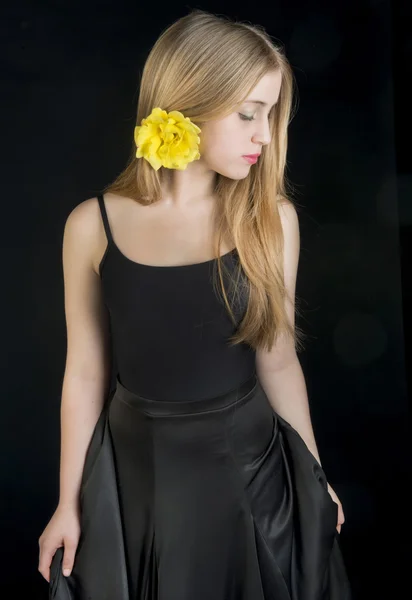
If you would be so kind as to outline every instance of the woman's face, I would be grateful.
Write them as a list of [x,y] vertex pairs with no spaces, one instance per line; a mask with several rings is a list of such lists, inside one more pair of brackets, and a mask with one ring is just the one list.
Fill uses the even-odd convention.
[[205,167],[231,179],[242,179],[246,177],[253,166],[242,155],[260,154],[263,146],[269,144],[271,139],[268,116],[271,109],[278,101],[281,85],[281,75],[280,70],[266,74],[261,79],[244,102],[240,105],[236,111],[222,119],[206,122],[201,128],[199,150],[201,157],[199,161],[203,161]]

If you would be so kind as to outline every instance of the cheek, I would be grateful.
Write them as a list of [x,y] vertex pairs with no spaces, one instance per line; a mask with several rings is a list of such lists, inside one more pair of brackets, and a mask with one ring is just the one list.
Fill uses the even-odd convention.
[[212,136],[205,138],[204,151],[200,150],[203,159],[207,168],[233,180],[238,180],[243,179],[249,175],[251,166],[242,158],[242,154],[247,151],[248,146],[247,141],[241,131],[238,129],[232,129],[229,133],[227,129],[217,132]]
[[203,155],[206,159],[214,162],[220,159],[229,160],[232,158],[238,157],[242,144],[241,136],[238,129],[222,125],[221,127],[215,127],[207,131],[201,141],[199,149],[201,153],[203,148]]

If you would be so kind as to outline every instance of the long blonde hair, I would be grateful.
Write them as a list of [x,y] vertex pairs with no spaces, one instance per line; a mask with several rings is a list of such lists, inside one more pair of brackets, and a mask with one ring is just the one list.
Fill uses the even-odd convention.
[[[293,110],[293,73],[282,49],[273,43],[270,37],[261,27],[234,21],[195,8],[187,15],[177,20],[160,35],[148,55],[141,78],[136,121],[137,126],[157,106],[167,111],[178,110],[200,127],[207,121],[221,118],[233,112],[235,106],[242,102],[266,72],[280,69],[282,77],[281,89],[278,102],[269,115],[271,142],[262,149],[261,157],[247,177],[241,180],[234,180],[217,173],[214,194],[216,198],[214,247],[220,287],[229,315],[237,326],[234,335],[227,341],[232,345],[244,342],[255,348],[264,348],[270,350],[280,334],[292,337],[295,349],[300,349],[302,335],[298,327],[289,322],[285,308],[286,293],[283,270],[283,237],[278,204],[291,201],[286,188],[287,182],[285,173],[288,129]],[[156,172],[147,161],[135,158],[136,148],[133,140],[131,153],[127,166],[104,191],[131,198],[144,205],[160,200],[163,166]],[[246,277],[248,297],[247,309],[241,322],[237,322],[227,295],[223,276],[224,264],[220,259],[220,247],[222,240],[233,240],[239,259],[237,275],[231,281],[234,285],[234,296],[239,296],[244,284],[239,276],[241,268]]]

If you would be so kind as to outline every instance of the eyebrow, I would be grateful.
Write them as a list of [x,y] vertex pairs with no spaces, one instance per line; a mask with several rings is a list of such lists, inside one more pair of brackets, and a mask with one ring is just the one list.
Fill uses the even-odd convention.
[[[244,103],[252,103],[257,104],[263,106],[267,106],[269,105],[265,102],[260,100],[256,100],[250,99],[252,100],[245,100]],[[277,102],[272,106],[273,107],[277,105]]]
[[263,106],[267,106],[267,103],[264,102],[259,100],[245,100],[245,103],[252,103],[259,104]]

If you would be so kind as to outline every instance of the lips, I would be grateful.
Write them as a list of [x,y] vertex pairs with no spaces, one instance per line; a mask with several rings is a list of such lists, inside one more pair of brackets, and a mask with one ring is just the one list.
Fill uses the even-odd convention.
[[251,164],[255,164],[258,160],[259,154],[255,155],[244,155],[242,156],[247,163],[251,165]]

